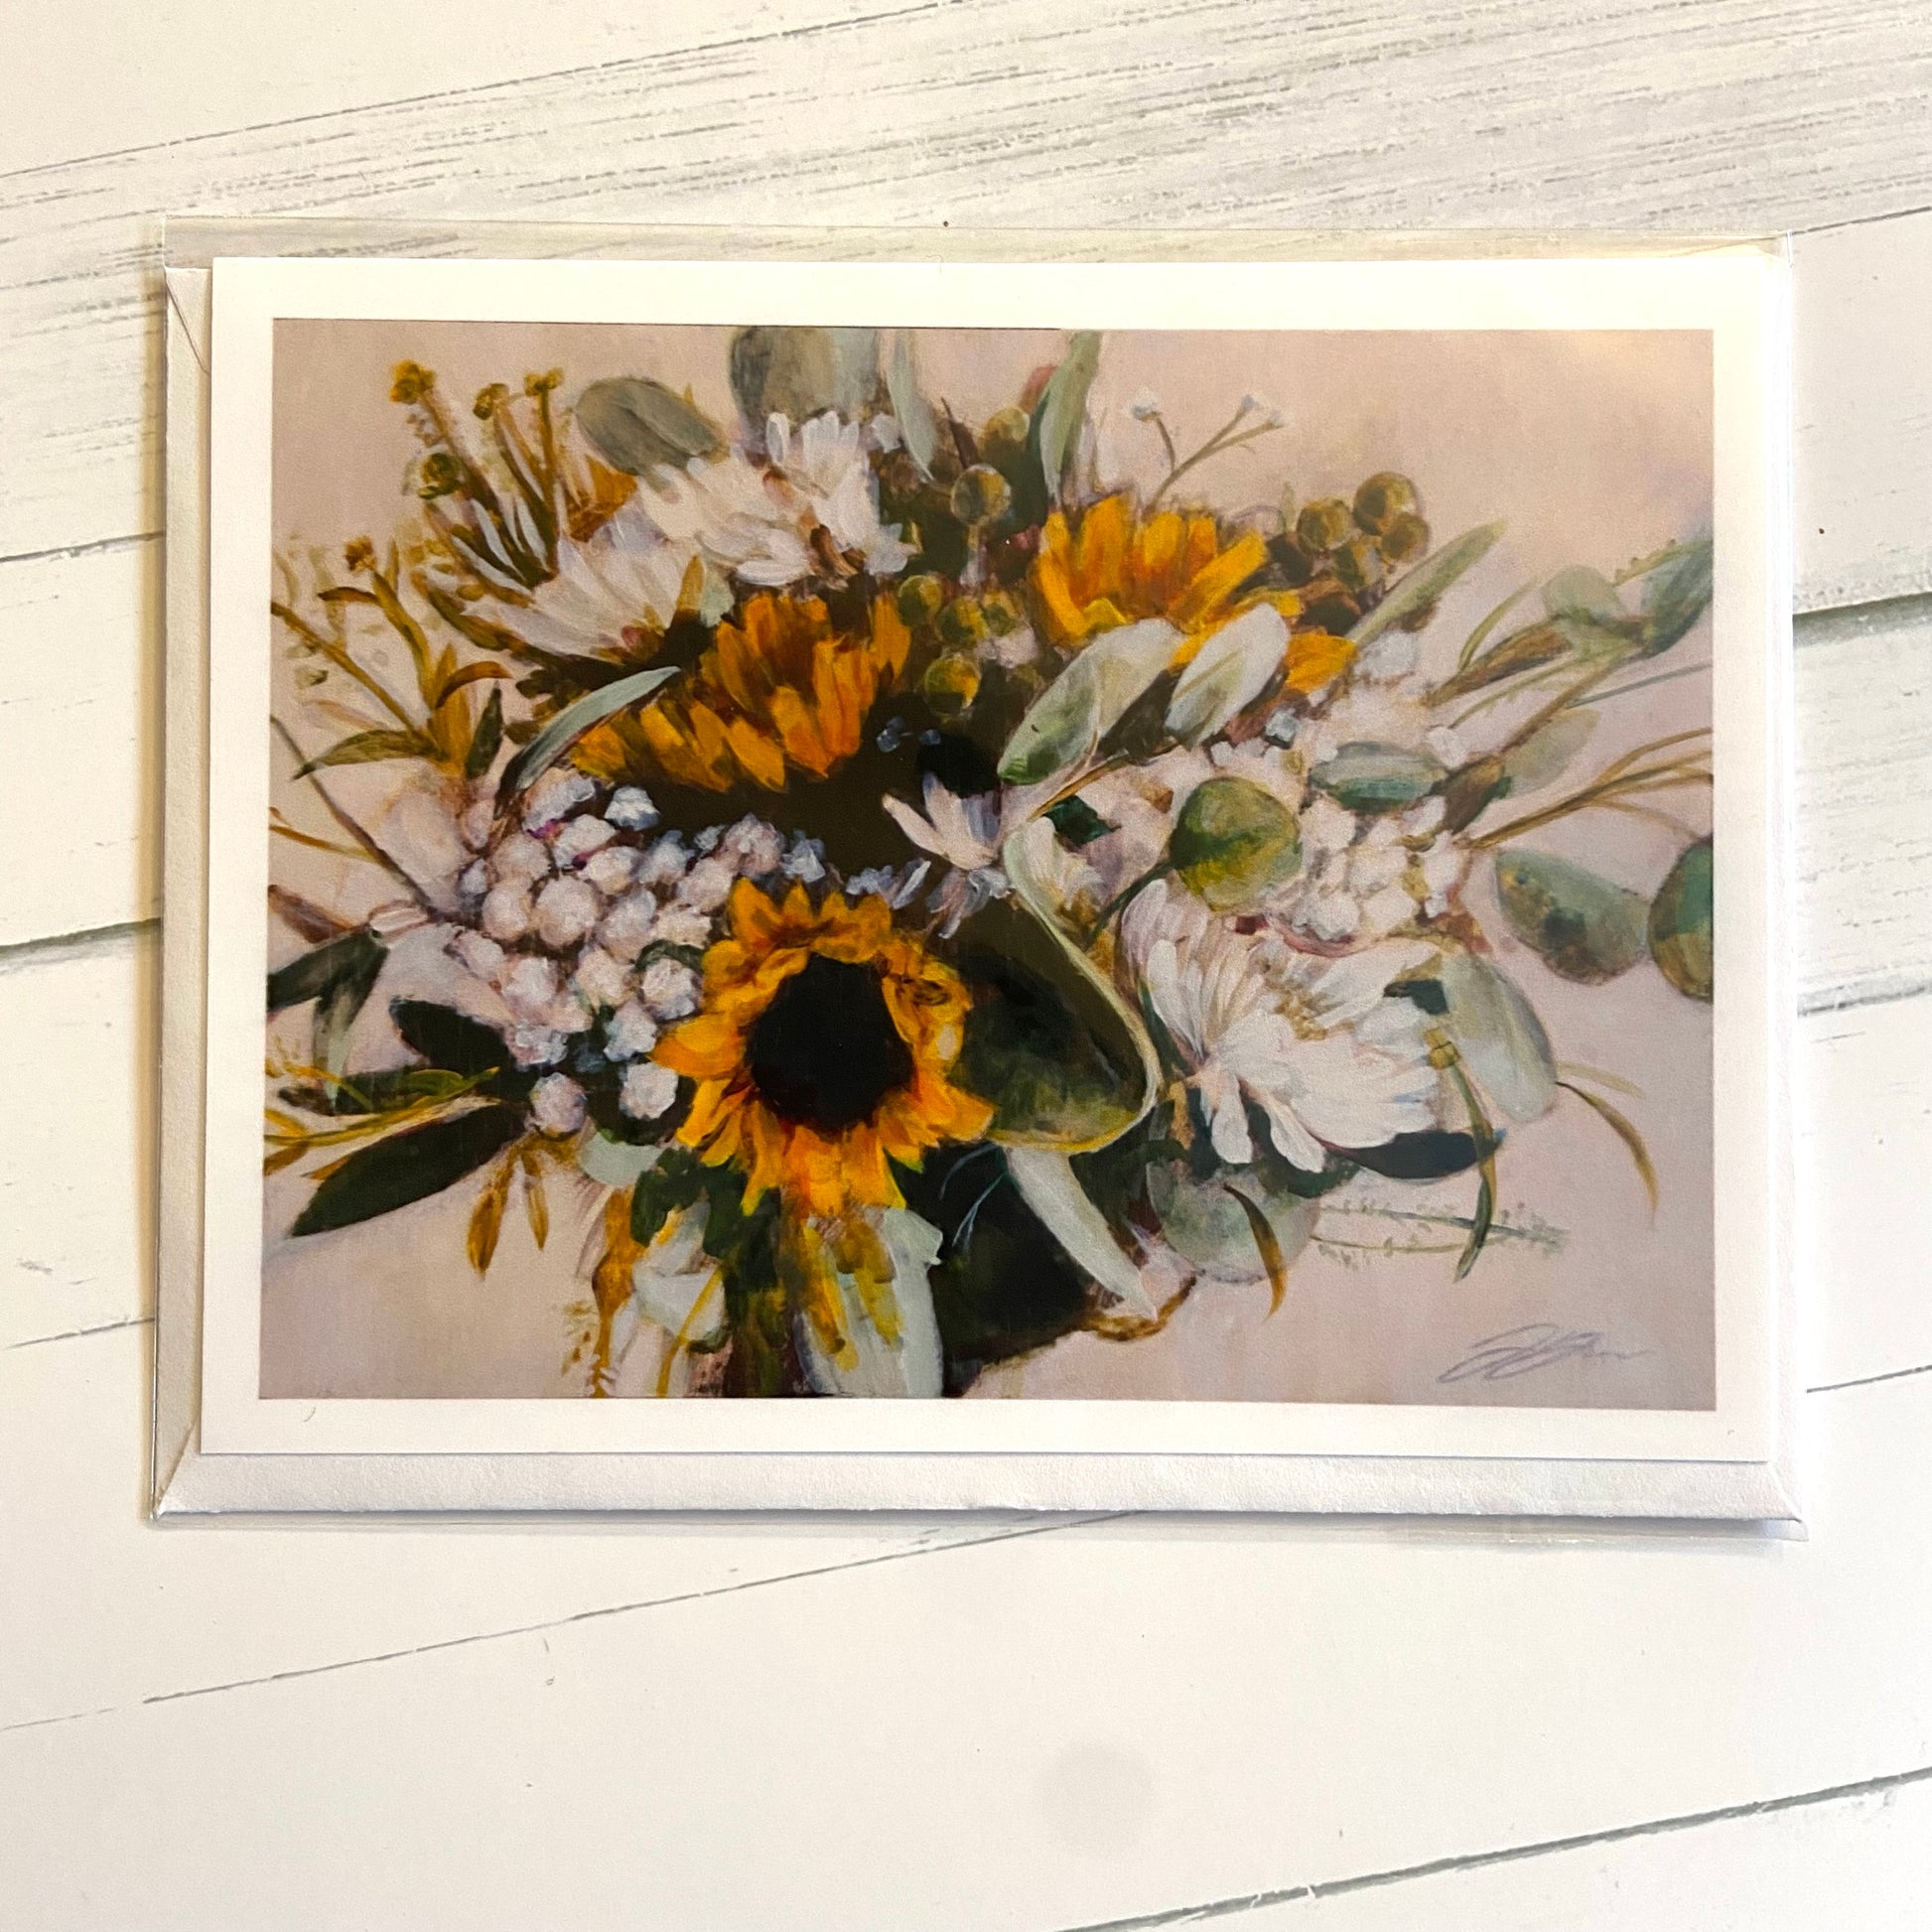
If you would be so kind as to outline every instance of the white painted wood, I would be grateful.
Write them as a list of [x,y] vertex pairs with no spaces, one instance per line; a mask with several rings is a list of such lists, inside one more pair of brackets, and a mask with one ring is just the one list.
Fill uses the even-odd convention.
[[1798,237],[1794,252],[1794,443],[1800,454],[1795,482],[1795,553],[1799,610],[1822,610],[1932,591],[1932,355],[1928,355],[1926,317],[1932,310],[1932,210],[1884,221],[1837,227]]
[[[146,1349],[137,1331],[7,1357],[0,1434],[7,1514],[49,1558],[10,1599],[6,1654],[29,1665],[0,1743],[0,1894],[36,1932],[130,1923],[152,1928],[544,1925],[826,1928],[1072,1927],[1717,1809],[1932,1765],[1932,1665],[1921,1614],[1932,1580],[1932,1377],[1813,1401],[1816,1511],[1811,1542],[1660,1532],[1121,1520],[693,1597],[687,1579],[768,1560],[771,1544],[713,1529],[154,1531],[136,1523],[130,1434]],[[547,1627],[396,1657],[425,1631],[489,1632],[532,1621]],[[574,1594],[602,1607],[668,1596],[650,1606],[564,1622]],[[885,1528],[834,1535],[837,1550],[895,1548]]]
[[[7,889],[0,909],[0,946],[152,917],[159,907],[160,693],[162,544],[156,538],[0,565],[0,823],[33,830],[12,842],[4,867]],[[75,772],[86,769],[84,792],[75,788]]]
[[[153,5],[150,0],[93,0],[82,9],[59,0],[8,0],[8,58],[14,77],[43,76],[57,85],[21,84],[0,130],[0,173],[23,171],[268,122],[284,125],[399,97],[471,92],[515,83],[534,72],[569,72],[647,57],[685,38],[687,24],[611,0],[428,0],[411,8],[404,27],[389,0],[340,0],[322,9],[301,0],[258,0],[246,8]],[[705,11],[705,39],[725,44],[778,25],[768,0],[711,0]],[[140,86],[60,85],[61,77],[117,73],[140,76]],[[791,28],[847,11],[835,5],[787,9]]]
[[[440,98],[398,59],[396,94],[426,96],[145,146],[0,179],[0,393],[9,396],[10,461],[0,476],[0,557],[159,528],[153,411],[145,389],[158,360],[156,242],[164,213],[342,213],[418,223],[452,216],[759,223],[1214,226],[1423,225],[1760,230],[1841,222],[1932,203],[1924,104],[1932,78],[1932,18],[1913,6],[1819,10],[1797,34],[1778,0],[1491,7],[1375,0],[1317,10],[1254,0],[1151,0],[1042,9],[1024,0],[918,0],[868,10],[853,0],[732,34],[689,12],[652,31],[637,58]],[[1820,405],[1800,417],[1835,435],[1844,412]],[[1883,380],[1870,369],[1848,387],[1876,398]]]
[[[50,1930],[272,1925],[1074,1928],[1616,1830],[1932,1767],[1932,998],[1818,1012],[1802,1026],[1801,1164],[1813,1223],[1811,1542],[1375,1526],[1123,1522],[927,1550],[931,1526],[834,1524],[146,1527],[148,942],[127,938],[0,960],[0,1921]],[[1932,19],[1921,7],[1814,8],[1770,0],[861,0],[641,13],[598,1],[414,11],[410,47],[372,1],[9,10],[7,125],[0,129],[0,808],[11,833],[0,945],[142,917],[150,912],[158,215],[175,210],[773,222],[1610,223],[1822,228],[1798,240],[1798,596],[1803,609],[1932,593]],[[1922,1920],[1928,1784],[1294,1902],[1231,1920],[1259,1926],[1884,1927]],[[1908,994],[1932,975],[1923,609],[1897,607],[1807,625],[1799,661],[1805,997],[1815,1006]],[[945,1525],[937,1540],[1009,1535],[1007,1524]]]
[[1914,601],[1800,621],[1795,668],[1797,728],[1797,987],[1801,1010],[1918,990],[1932,984],[1932,599]]
[[1828,1926],[1863,1932],[1915,1932],[1925,1924],[1928,1883],[1932,1883],[1932,1775],[1917,1781],[1689,1826],[1671,1823],[1615,1841],[1483,1863],[1406,1880],[1368,1881],[1228,1915],[1216,1921],[1232,1932],[1515,1932],[1586,1926],[1604,1932],[1659,1932],[1659,1928],[1697,1928],[1697,1932],[1817,1932]]

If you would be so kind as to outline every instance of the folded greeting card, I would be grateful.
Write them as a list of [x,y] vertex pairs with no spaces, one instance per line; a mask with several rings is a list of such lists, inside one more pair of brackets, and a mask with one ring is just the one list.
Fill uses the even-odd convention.
[[[162,1409],[193,1407],[174,1507],[1027,1504],[1791,1514],[1779,1112],[1784,691],[1782,264],[1759,248],[1653,259],[1109,264],[218,260],[212,268],[206,608],[176,625],[176,699],[208,733],[170,809],[207,911],[171,958],[169,1001],[197,1007],[171,1050],[199,1090],[171,1173],[200,1210],[163,1321],[201,1328]],[[200,499],[179,512],[170,564],[202,542]]]

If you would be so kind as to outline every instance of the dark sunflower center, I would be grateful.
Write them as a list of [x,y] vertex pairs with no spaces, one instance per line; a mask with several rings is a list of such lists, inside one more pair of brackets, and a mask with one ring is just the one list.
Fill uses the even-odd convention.
[[752,1028],[746,1061],[760,1098],[780,1117],[829,1135],[868,1119],[888,1094],[909,1082],[913,1069],[911,1053],[894,1024],[877,972],[815,954],[802,970],[786,981]]

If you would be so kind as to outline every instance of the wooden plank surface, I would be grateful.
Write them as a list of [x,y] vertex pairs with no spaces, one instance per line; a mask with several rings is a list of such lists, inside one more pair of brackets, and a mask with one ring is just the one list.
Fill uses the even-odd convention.
[[[0,1919],[40,1928],[576,1925],[1032,1928],[1197,1922],[1290,1927],[1893,1927],[1923,1917],[1932,1781],[1932,1669],[1921,1637],[1932,1565],[1932,1235],[1920,1205],[1932,1145],[1931,698],[1932,352],[1931,19],[1920,9],[1747,0],[1268,4],[763,3],[646,17],[604,3],[438,12],[408,53],[378,7],[67,11],[27,0],[10,70],[27,109],[0,131],[0,809],[10,830],[0,988]],[[159,215],[185,210],[447,217],[1257,225],[1418,222],[1798,228],[1797,514],[1802,996],[1795,1087],[1810,1303],[1811,1539],[1363,1524],[874,1522],[152,1527],[142,1523],[151,1244],[152,934],[45,942],[153,915]]]

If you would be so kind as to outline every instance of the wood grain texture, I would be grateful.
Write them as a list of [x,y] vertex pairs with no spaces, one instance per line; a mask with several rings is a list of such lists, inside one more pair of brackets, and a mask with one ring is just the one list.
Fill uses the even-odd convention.
[[[1919,1204],[1932,1148],[1932,1006],[1925,607],[1895,602],[1800,629],[1803,1041],[1795,1085],[1810,1257],[1812,1540],[1308,1524],[759,1524],[151,1527],[144,1523],[153,981],[143,934],[0,958],[0,1917],[40,1931],[315,1925],[1061,1928],[1221,1918],[1246,1927],[1893,1927],[1923,1918],[1932,1687],[1921,1627],[1932,1575],[1932,1240]],[[1497,223],[1821,229],[1797,238],[1797,597],[1811,611],[1932,594],[1932,215],[1871,219],[1932,205],[1932,18],[1919,6],[1730,0],[1078,2],[838,0],[643,15],[580,0],[564,25],[478,0],[405,69],[377,39],[309,68],[322,36],[356,37],[363,0],[295,21],[199,5],[71,21],[31,0],[55,24],[9,70],[27,107],[0,137],[0,803],[15,828],[2,944],[145,917],[153,910],[152,788],[159,218],[167,210],[628,220],[1178,224]],[[1720,1813],[1877,1779],[1882,1787],[1746,1817]]]
[[[1932,1768],[1829,1793],[1798,1793],[1724,1815],[1665,1820],[1615,1829],[1585,1844],[1504,1848],[1432,1871],[1359,1874],[1263,1905],[1139,1922],[1140,1926],[1224,1924],[1233,1932],[1537,1932],[1584,1925],[1601,1932],[1654,1932],[1663,1927],[1697,1927],[1699,1932],[1814,1932],[1831,1925],[1861,1932],[1907,1932],[1922,1926],[1932,1818]],[[1129,1932],[1134,1920],[1103,1930]]]
[[[0,1801],[33,1826],[0,1840],[0,1891],[37,1932],[119,1923],[101,1904],[139,1899],[143,1928],[550,1925],[565,1899],[571,1924],[845,1931],[1088,1926],[1776,1798],[1932,1765],[1932,1663],[1910,1610],[1932,1587],[1932,1378],[1812,1401],[1817,1506],[1812,1540],[1447,1525],[1119,1520],[695,1595],[681,1580],[761,1558],[743,1530],[640,1525],[599,1542],[590,1529],[144,1531],[126,1467],[145,1350],[140,1334],[102,1336],[58,1368],[49,1350],[9,1358],[0,1420],[9,1512],[45,1550],[60,1538],[63,1572],[16,1598],[9,1653],[34,1657],[64,1697],[0,1738]],[[568,1594],[515,1569],[577,1576],[608,1614],[515,1629],[503,1602]],[[418,1651],[379,1632],[455,1628],[484,1639]]]
[[[414,222],[454,216],[710,222],[1174,226],[1571,226],[1752,231],[1833,223],[1932,204],[1932,19],[1913,7],[1863,10],[1772,0],[1595,0],[1566,8],[1382,0],[1323,6],[1157,0],[1042,10],[1022,0],[905,0],[905,4],[648,39],[638,57],[523,81],[173,141],[0,177],[0,375],[16,457],[0,477],[0,557],[158,529],[150,380],[158,365],[156,244],[163,213],[332,213]],[[1831,426],[1843,410],[1824,406],[1800,418]],[[1828,549],[1816,567],[1845,574]]]

